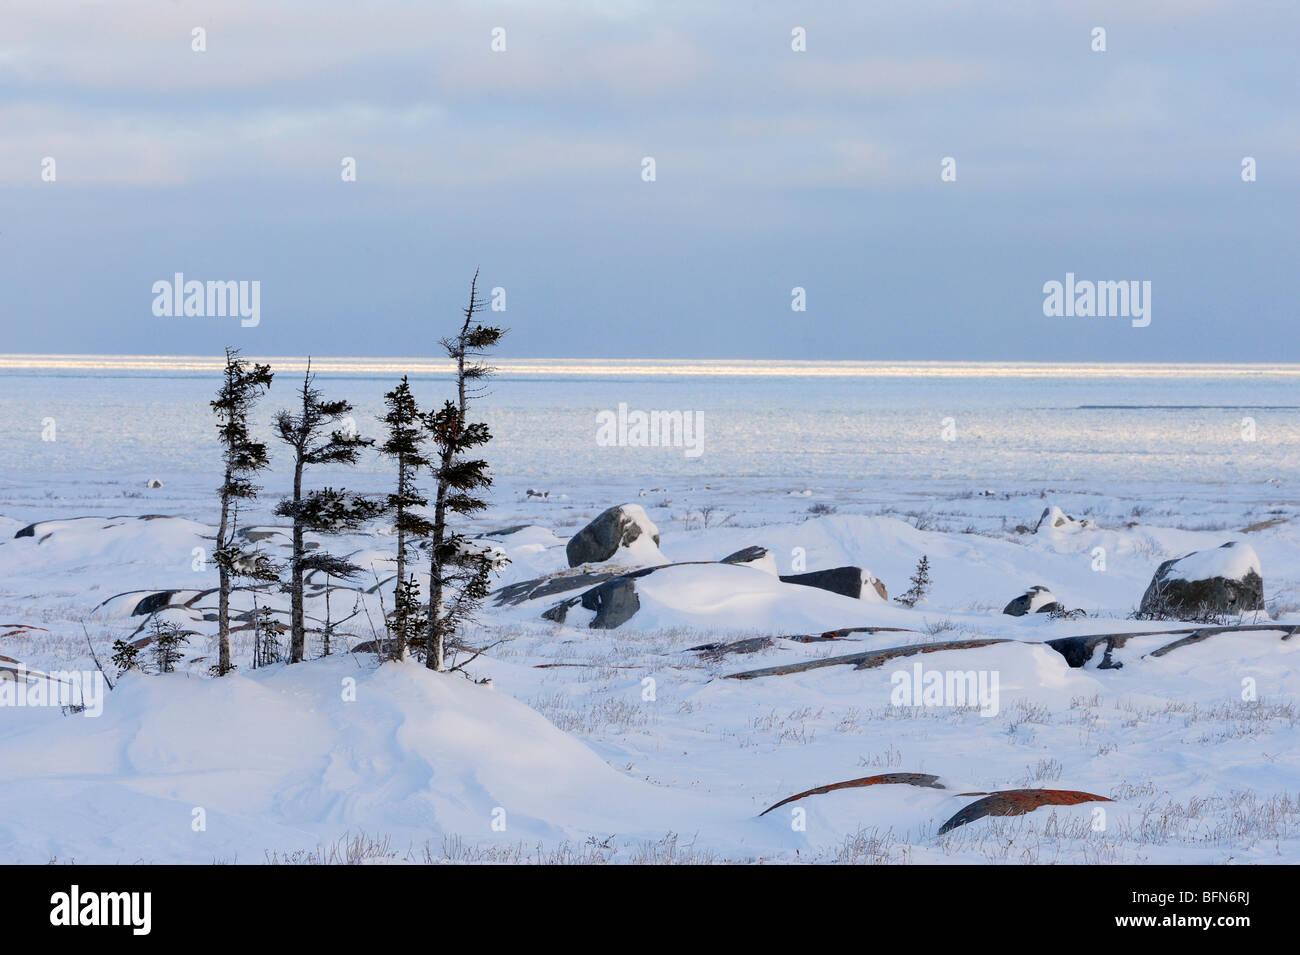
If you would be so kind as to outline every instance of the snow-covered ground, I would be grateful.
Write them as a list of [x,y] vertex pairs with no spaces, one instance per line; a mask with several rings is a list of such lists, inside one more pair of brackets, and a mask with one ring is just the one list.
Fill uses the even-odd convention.
[[[1179,628],[1126,619],[1161,559],[1244,539],[1260,554],[1269,608],[1248,622],[1299,623],[1296,508],[1279,508],[1278,523],[1260,530],[1189,530],[1126,519],[1106,497],[1093,500],[1094,529],[1014,533],[1001,524],[1034,523],[1044,502],[1031,494],[936,501],[933,509],[968,530],[925,530],[926,518],[853,512],[845,494],[712,494],[714,527],[690,510],[647,504],[669,561],[713,561],[753,543],[788,561],[802,548],[808,570],[859,564],[900,594],[921,554],[929,556],[934,588],[916,608],[784,583],[760,568],[700,565],[668,568],[644,578],[638,613],[616,630],[588,630],[577,613],[562,627],[539,617],[559,596],[485,609],[474,639],[505,640],[468,668],[490,686],[343,652],[296,667],[249,668],[250,637],[236,634],[237,677],[215,682],[204,675],[211,658],[211,595],[162,615],[200,631],[177,674],[124,677],[96,719],[37,708],[0,708],[0,855],[11,861],[247,861],[312,852],[440,859],[712,859],[902,861],[1295,861],[1300,858],[1300,643],[1272,630],[1224,634],[1157,658],[1144,655],[1176,638],[1139,637],[1116,654],[1123,668],[1074,668],[1041,641],[1065,635]],[[91,668],[83,624],[102,661],[114,639],[147,632],[131,609],[151,591],[175,587],[179,604],[216,582],[212,570],[193,570],[192,552],[207,545],[211,527],[196,520],[125,518],[52,521],[17,539],[20,520],[0,518],[0,632],[4,655],[40,671]],[[501,584],[563,570],[565,538],[609,501],[519,497],[480,520],[482,532],[524,523],[525,529],[493,536],[512,559]],[[894,674],[924,669],[997,674],[996,714],[968,705],[894,705]],[[937,837],[937,827],[980,792],[1033,787],[1083,790],[1115,801],[1043,808],[1023,817],[984,819]],[[843,665],[747,680],[725,679],[729,673],[887,647],[992,637],[1016,641],[897,659],[873,670]],[[808,788],[889,771],[936,774],[943,789],[887,784],[815,795],[758,819],[767,805]],[[848,626],[903,628],[812,643],[778,639],[758,652],[712,658],[687,648],[757,636],[813,635]],[[1035,583],[1087,617],[1003,616],[1001,606]],[[383,575],[391,540],[378,532],[342,542]],[[364,613],[341,626],[336,651],[372,638]],[[807,503],[835,499],[836,514],[809,515]],[[355,602],[335,591],[332,612],[346,617]],[[1106,570],[1093,570],[1095,547],[1106,548]],[[1252,679],[1258,698],[1243,701],[1244,679]],[[371,620],[383,612],[369,594]]]
[[[1300,498],[1291,480],[1293,451],[1244,479],[1196,480],[1132,465],[1125,480],[1066,479],[962,477],[959,467],[889,481],[778,468],[760,475],[659,475],[646,449],[629,450],[610,471],[575,475],[557,445],[555,475],[499,470],[492,506],[470,528],[509,555],[499,587],[565,571],[565,541],[610,505],[639,504],[658,530],[665,568],[637,580],[638,611],[616,630],[591,630],[581,606],[556,625],[541,614],[579,589],[512,604],[490,599],[469,639],[493,645],[462,674],[431,674],[415,663],[382,666],[349,648],[370,640],[384,611],[377,594],[333,591],[334,654],[299,666],[252,669],[250,633],[235,634],[236,675],[210,680],[215,574],[209,559],[214,516],[206,432],[189,431],[199,465],[166,454],[106,470],[65,445],[57,469],[32,464],[38,445],[0,462],[0,664],[44,672],[93,670],[90,646],[107,668],[113,640],[148,634],[138,601],[161,590],[176,590],[160,616],[197,631],[176,674],[124,676],[94,718],[50,708],[0,706],[0,862],[403,861],[1300,862],[1300,638],[1269,629],[1224,633],[1153,656],[1182,635],[1134,636],[1105,661],[1100,648],[1078,669],[1044,641],[1074,635],[1187,629],[1176,622],[1130,619],[1160,562],[1236,540],[1250,545],[1264,581],[1265,608],[1241,623],[1300,625]],[[868,587],[859,599],[782,581],[763,567],[705,564],[755,544],[768,549],[780,574],[856,565],[887,585],[887,601]],[[1110,799],[1042,807],[1024,815],[982,818],[939,835],[941,825],[982,793],[1025,788],[1076,790]],[[898,698],[919,665],[924,674],[972,673],[996,693],[981,700]],[[740,680],[728,675],[886,649],[970,640],[1004,642],[893,657],[875,667],[835,664]],[[378,527],[325,545],[369,567],[361,592],[391,570],[392,537]],[[938,787],[888,783],[810,795],[760,816],[772,804],[813,787],[885,773],[933,774]],[[1082,616],[1004,615],[1003,606],[1036,584]],[[912,609],[896,603],[922,555],[930,561],[931,591]],[[690,647],[772,637],[754,652],[700,653]],[[147,442],[148,418],[122,421],[123,443]],[[247,526],[273,531],[269,499],[247,515]],[[379,466],[348,486],[382,490]],[[865,628],[815,643],[786,638]],[[285,538],[272,532],[260,544],[276,556]],[[641,461],[642,476],[627,476],[629,456]],[[308,613],[325,616],[319,594]]]

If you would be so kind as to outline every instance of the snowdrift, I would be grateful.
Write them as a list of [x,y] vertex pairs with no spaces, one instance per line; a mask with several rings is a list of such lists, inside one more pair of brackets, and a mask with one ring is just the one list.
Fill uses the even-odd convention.
[[41,864],[55,857],[89,863],[221,861],[262,862],[264,850],[295,850],[334,840],[343,830],[378,832],[418,846],[452,832],[477,842],[547,842],[643,831],[648,839],[711,817],[702,798],[670,792],[619,774],[578,741],[520,702],[456,675],[432,674],[416,663],[362,669],[351,659],[339,658],[214,680],[169,676],[126,676],[109,696],[100,719],[63,718],[57,710],[7,711],[0,731],[0,860]]

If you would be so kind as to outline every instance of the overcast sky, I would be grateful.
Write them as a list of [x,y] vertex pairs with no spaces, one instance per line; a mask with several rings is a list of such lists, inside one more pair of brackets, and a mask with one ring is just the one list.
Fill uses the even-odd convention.
[[[453,2],[0,0],[0,352],[207,354],[233,343],[256,355],[429,355],[455,318],[476,264],[486,286],[506,289],[507,356],[1069,360],[1296,361],[1300,240],[1300,6],[1292,1],[1146,0],[982,2]],[[155,317],[153,284],[180,272],[188,279],[261,282],[261,324],[245,329],[236,318]],[[1151,325],[1139,329],[1123,318],[1045,317],[1043,283],[1081,279],[1151,281]],[[791,311],[793,287],[806,288],[807,312]],[[343,157],[356,158],[357,182],[341,180]],[[943,157],[956,159],[956,182],[940,180]],[[1256,159],[1257,182],[1242,182],[1245,156]],[[791,50],[793,28],[806,30],[806,52]],[[1093,27],[1105,28],[1106,52],[1093,52]],[[206,30],[206,53],[192,50],[194,28]],[[505,28],[505,52],[492,51],[493,28]],[[644,157],[655,158],[655,182],[642,180]],[[43,181],[44,159],[54,158],[55,181]]]

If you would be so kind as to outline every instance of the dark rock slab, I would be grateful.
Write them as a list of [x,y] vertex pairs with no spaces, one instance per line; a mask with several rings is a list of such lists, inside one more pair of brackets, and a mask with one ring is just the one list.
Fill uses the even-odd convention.
[[180,591],[176,590],[165,590],[150,594],[140,600],[132,611],[131,616],[150,615],[168,607],[173,596]]
[[836,568],[793,575],[781,575],[779,579],[783,582],[816,588],[843,595],[855,599],[860,599],[862,592],[863,572],[861,568],[850,566]]
[[754,545],[739,550],[721,559],[721,563],[742,565],[756,562],[768,556],[769,552],[766,547]]

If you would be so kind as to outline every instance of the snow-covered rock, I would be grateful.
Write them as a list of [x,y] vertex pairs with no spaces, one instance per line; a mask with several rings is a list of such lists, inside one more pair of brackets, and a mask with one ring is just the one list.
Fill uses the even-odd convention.
[[765,632],[816,633],[839,627],[878,623],[894,625],[907,619],[905,610],[881,607],[881,601],[862,600],[815,586],[793,586],[771,575],[746,567],[719,563],[699,565],[680,564],[662,568],[636,580],[640,608],[630,625],[639,630],[670,627],[697,628],[708,632],[750,630]]
[[1052,593],[1046,587],[1039,585],[1032,586],[1023,594],[1010,601],[1003,610],[1003,614],[1014,616],[1021,616],[1030,613],[1043,613],[1064,609]]
[[1059,507],[1053,505],[1045,508],[1034,528],[1034,533],[1039,533],[1045,530],[1075,531],[1096,528],[1095,522],[1085,519],[1077,519],[1067,514]]
[[569,540],[566,546],[566,555],[570,567],[616,560],[620,565],[639,566],[666,563],[665,558],[659,550],[659,532],[640,505],[625,504],[607,509]]
[[1162,562],[1142,598],[1141,611],[1148,614],[1173,616],[1206,612],[1235,613],[1263,609],[1263,582],[1259,558],[1253,548],[1245,542],[1228,542],[1217,548],[1193,552],[1182,557]]

